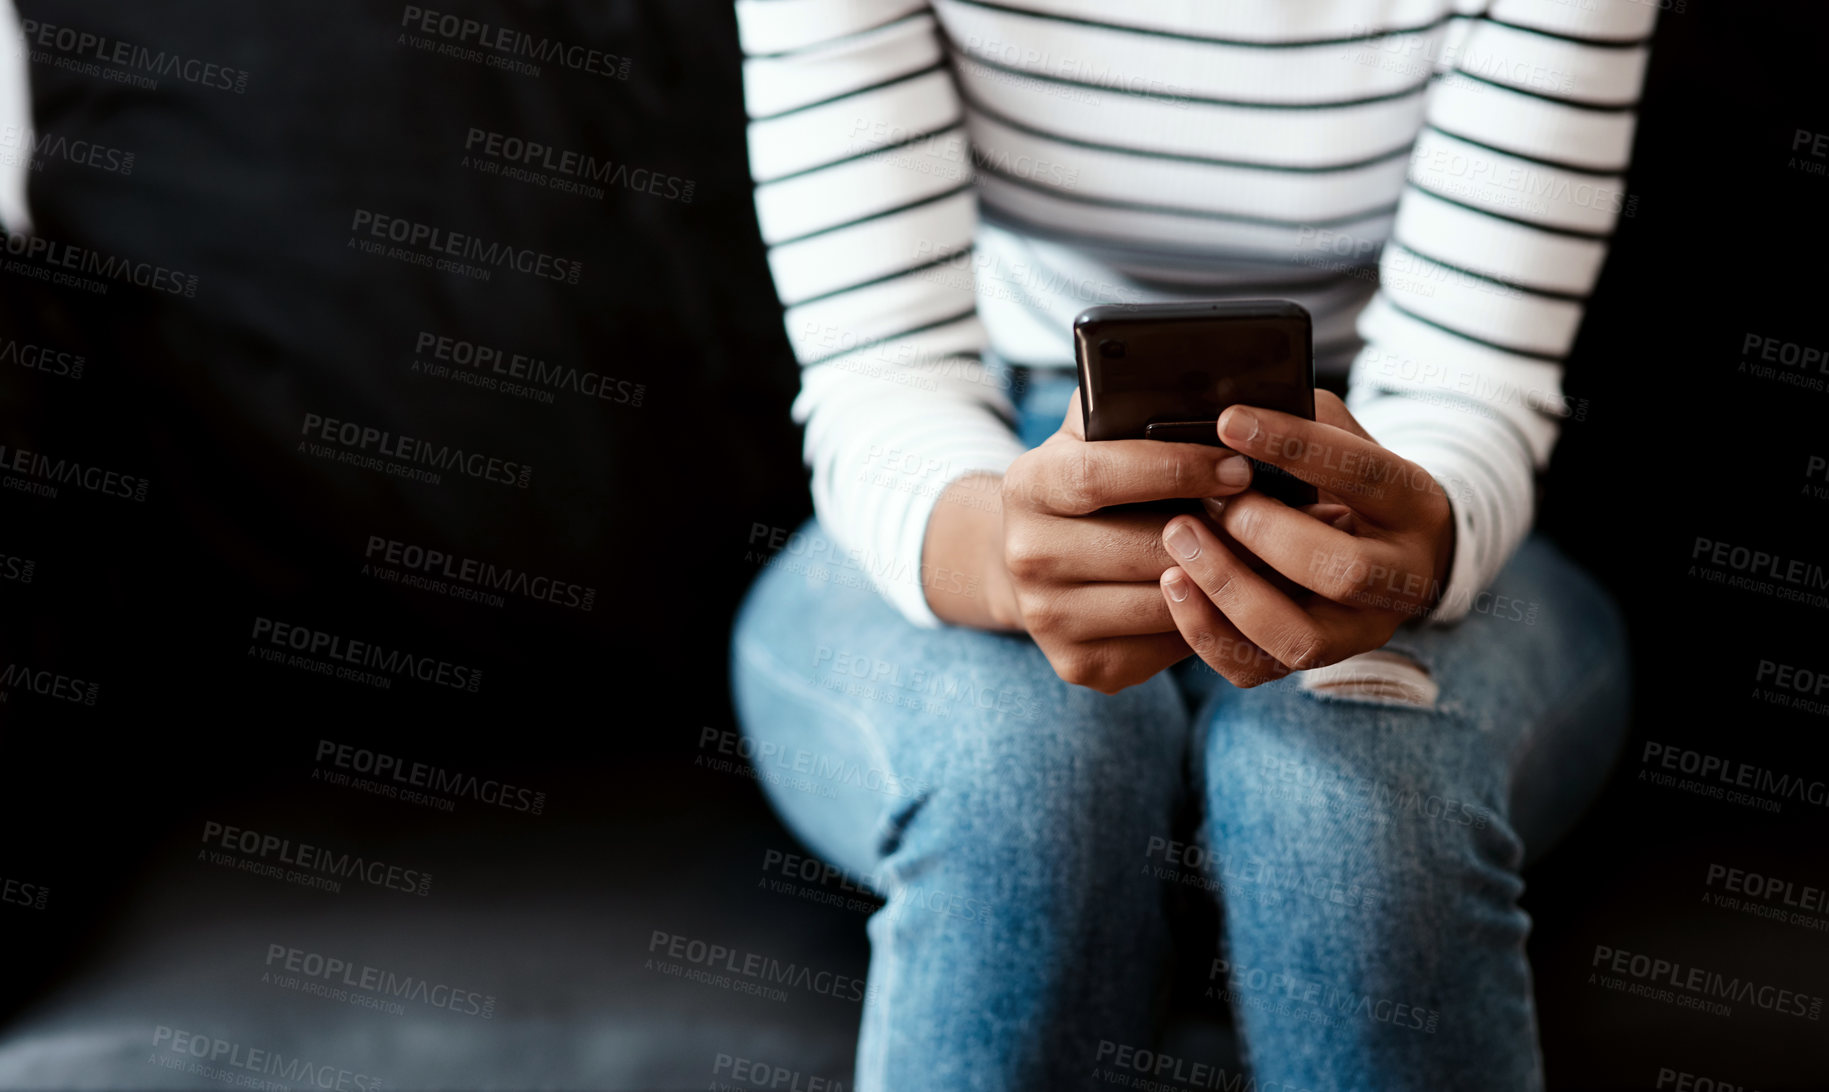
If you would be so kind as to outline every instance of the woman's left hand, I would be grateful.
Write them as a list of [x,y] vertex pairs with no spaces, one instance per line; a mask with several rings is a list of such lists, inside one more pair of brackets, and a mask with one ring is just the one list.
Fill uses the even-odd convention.
[[1219,437],[1227,447],[1287,471],[1319,489],[1320,504],[1296,510],[1254,489],[1224,500],[1206,502],[1209,513],[1232,539],[1290,582],[1290,593],[1253,568],[1197,518],[1181,515],[1164,526],[1163,545],[1178,564],[1162,573],[1162,590],[1181,635],[1202,659],[1235,685],[1249,688],[1294,672],[1327,665],[1384,645],[1400,624],[1428,613],[1440,599],[1455,546],[1453,516],[1447,494],[1426,470],[1378,445],[1332,392],[1318,391],[1314,421],[1259,407],[1230,406],[1218,421]]

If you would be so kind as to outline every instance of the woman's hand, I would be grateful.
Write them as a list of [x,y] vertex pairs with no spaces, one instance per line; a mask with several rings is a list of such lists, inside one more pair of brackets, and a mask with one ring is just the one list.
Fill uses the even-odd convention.
[[[923,565],[982,574],[983,597],[975,604],[930,592],[929,604],[945,620],[1028,632],[1063,680],[1109,693],[1140,683],[1190,654],[1157,581],[1175,563],[1161,545],[1168,513],[1143,509],[1107,510],[1114,506],[1180,498],[1232,497],[1249,488],[1250,462],[1235,453],[1207,445],[1140,440],[1087,443],[1076,392],[1058,432],[1011,464],[994,494],[985,475],[956,481],[942,497],[928,528]],[[994,519],[983,499],[995,497],[1001,517]]]
[[1401,623],[1427,613],[1439,599],[1454,551],[1454,525],[1447,495],[1426,470],[1376,444],[1333,393],[1317,392],[1315,422],[1259,407],[1232,406],[1219,419],[1219,437],[1228,447],[1285,470],[1321,490],[1320,505],[1295,510],[1254,490],[1206,508],[1233,541],[1287,579],[1286,591],[1239,556],[1199,519],[1179,515],[1164,526],[1162,542],[1174,565],[1161,574],[1161,591],[1181,636],[1202,659],[1235,685],[1249,687],[1383,646]]

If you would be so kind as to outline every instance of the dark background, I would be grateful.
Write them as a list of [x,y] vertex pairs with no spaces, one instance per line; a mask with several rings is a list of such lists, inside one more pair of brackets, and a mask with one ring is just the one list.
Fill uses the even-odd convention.
[[[723,2],[444,3],[440,9],[600,47],[631,60],[627,81],[552,68],[533,79],[401,46],[398,7],[329,15],[323,5],[21,0],[22,16],[215,61],[250,73],[243,95],[167,78],[151,91],[32,60],[36,129],[135,152],[131,175],[49,158],[30,177],[35,234],[198,275],[193,299],[115,282],[100,296],[0,271],[0,337],[84,355],[80,380],[0,366],[0,442],[150,479],[144,504],[66,487],[55,500],[0,490],[0,554],[35,560],[33,581],[0,580],[0,659],[100,683],[93,707],[15,690],[0,696],[0,872],[51,888],[45,911],[0,904],[10,1028],[0,1024],[0,1064],[38,1029],[82,1027],[86,1004],[63,1001],[184,922],[315,912],[318,895],[215,874],[188,859],[201,816],[438,863],[440,907],[361,920],[362,896],[336,902],[344,935],[397,952],[445,935],[563,1044],[567,1019],[611,1038],[549,1074],[560,1087],[704,1087],[713,1055],[760,1035],[781,1061],[847,1080],[855,1008],[806,1006],[790,1016],[633,972],[649,929],[753,930],[781,950],[862,967],[862,916],[755,894],[757,846],[792,850],[748,780],[704,769],[704,732],[733,728],[724,670],[729,619],[775,528],[794,528],[810,510],[788,407],[797,384],[750,206],[734,19]],[[1829,935],[1704,904],[1711,862],[1827,887],[1824,808],[1790,800],[1773,815],[1642,781],[1647,739],[1816,779],[1824,717],[1759,701],[1754,673],[1763,660],[1829,671],[1823,610],[1705,581],[1690,569],[1699,536],[1823,564],[1827,501],[1807,493],[1806,459],[1829,454],[1828,396],[1741,370],[1748,333],[1829,349],[1821,271],[1829,177],[1792,166],[1794,133],[1829,129],[1820,76],[1825,21],[1810,4],[1689,3],[1660,17],[1631,172],[1630,205],[1570,364],[1567,391],[1589,409],[1563,429],[1540,525],[1617,592],[1632,624],[1638,700],[1633,734],[1608,793],[1576,835],[1527,876],[1545,1053],[1556,1088],[1653,1088],[1665,1069],[1763,1089],[1829,1087],[1825,1025],[1739,1005],[1728,1019],[1612,993],[1587,982],[1595,944],[1829,995]],[[541,817],[461,807],[453,817],[310,782],[313,750],[325,737],[543,789],[553,802]],[[527,491],[453,477],[435,488],[315,460],[296,452],[304,412],[340,417],[534,464]],[[261,662],[247,654],[253,618],[278,618],[482,668],[476,694],[404,680],[384,691]],[[362,576],[363,546],[374,534],[561,577],[598,590],[590,613],[518,598],[494,609]],[[642,385],[640,407],[561,394],[550,407],[430,379],[409,370],[420,330],[501,346]],[[375,210],[583,261],[577,286],[501,271],[482,283],[348,249],[354,209]],[[599,201],[481,174],[459,164],[472,127],[518,135],[693,181],[690,203],[614,187]],[[118,993],[142,1024],[170,1023],[248,985],[196,971],[179,993]],[[387,1074],[401,1086],[449,1086],[467,1073],[406,1052]],[[605,952],[618,982],[595,1001],[571,1000],[565,983]],[[346,1018],[323,1005],[284,996],[308,1021]],[[171,1080],[136,1059],[119,1082]],[[817,1025],[820,1047],[794,1046],[795,1027]],[[547,1063],[497,1059],[511,1077]]]

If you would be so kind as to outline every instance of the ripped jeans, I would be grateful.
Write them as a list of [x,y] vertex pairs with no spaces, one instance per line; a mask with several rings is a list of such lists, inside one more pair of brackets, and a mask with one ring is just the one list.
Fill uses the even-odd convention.
[[[1108,1088],[1195,1078],[1157,1070],[1153,1008],[1170,951],[1169,891],[1194,883],[1221,904],[1220,958],[1205,971],[1211,995],[1230,1003],[1246,1065],[1260,1092],[1541,1088],[1542,1081],[1519,870],[1569,828],[1602,783],[1625,734],[1629,679],[1622,621],[1607,594],[1544,539],[1528,539],[1469,617],[1454,627],[1404,626],[1385,648],[1385,663],[1428,684],[1403,700],[1365,701],[1350,685],[1303,688],[1301,676],[1239,691],[1195,658],[1111,697],[1062,682],[1031,639],[956,627],[925,630],[906,623],[853,568],[795,565],[795,556],[820,557],[818,523],[808,522],[798,551],[782,554],[749,592],[730,646],[738,711],[767,794],[783,820],[813,851],[887,899],[867,925],[873,952],[864,995],[855,1087],[861,1092]],[[1033,445],[1057,427],[1071,385],[1040,385],[1025,401],[1021,433]],[[1190,1087],[1243,1087],[1234,1074],[1210,1069]]]

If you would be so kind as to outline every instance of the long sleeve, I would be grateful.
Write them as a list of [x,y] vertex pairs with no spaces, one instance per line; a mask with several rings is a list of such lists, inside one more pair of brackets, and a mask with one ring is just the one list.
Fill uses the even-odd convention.
[[1631,0],[1494,0],[1484,17],[1464,21],[1442,55],[1448,70],[1434,89],[1390,238],[1380,262],[1380,290],[1358,320],[1366,345],[1353,366],[1348,404],[1364,426],[1386,446],[1428,469],[1450,494],[1457,542],[1452,569],[1433,622],[1463,618],[1529,531],[1533,520],[1535,473],[1545,468],[1569,405],[1562,391],[1563,366],[1624,206],[1624,180],[1656,6]]
[[986,334],[975,312],[973,242],[977,216],[961,101],[945,62],[936,22],[924,0],[737,0],[752,168],[759,225],[803,382],[792,413],[806,428],[805,457],[812,470],[814,507],[826,531],[902,614],[918,626],[940,625],[927,603],[921,561],[926,525],[937,498],[951,481],[977,471],[1001,472],[1023,449],[1007,422],[1014,408],[980,360]]

